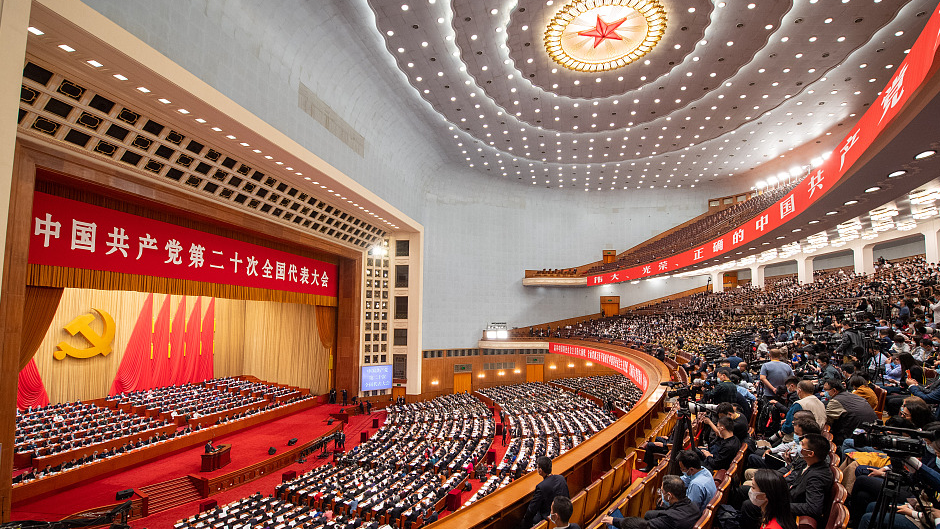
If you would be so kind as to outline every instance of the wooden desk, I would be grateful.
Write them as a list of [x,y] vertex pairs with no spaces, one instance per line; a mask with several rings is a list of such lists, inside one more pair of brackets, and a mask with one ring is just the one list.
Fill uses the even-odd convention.
[[231,462],[231,444],[223,444],[217,446],[213,452],[202,455],[201,472],[210,472],[222,468]]

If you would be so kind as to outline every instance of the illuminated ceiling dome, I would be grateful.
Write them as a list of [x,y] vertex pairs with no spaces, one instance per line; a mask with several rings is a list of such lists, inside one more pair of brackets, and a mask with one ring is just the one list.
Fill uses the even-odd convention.
[[545,36],[546,50],[553,60],[564,67],[577,71],[598,72],[616,69],[631,63],[651,51],[661,39],[666,30],[666,12],[658,0],[576,0],[561,8],[546,29]]

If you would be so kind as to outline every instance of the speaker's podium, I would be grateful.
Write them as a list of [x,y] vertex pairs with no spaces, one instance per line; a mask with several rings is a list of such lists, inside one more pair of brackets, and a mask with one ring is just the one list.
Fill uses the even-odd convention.
[[211,452],[202,455],[201,472],[210,472],[222,468],[231,462],[231,444],[220,444]]

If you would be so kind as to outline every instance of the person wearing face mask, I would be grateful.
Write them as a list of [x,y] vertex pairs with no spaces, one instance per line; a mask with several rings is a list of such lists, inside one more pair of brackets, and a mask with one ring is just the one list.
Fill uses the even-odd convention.
[[[815,519],[818,527],[824,527],[829,509],[829,500],[834,478],[827,462],[829,451],[829,441],[820,434],[808,434],[800,440],[801,454],[806,466],[801,470],[795,470],[787,474],[786,478],[789,488],[789,498],[793,516],[809,516]],[[739,520],[741,529],[757,529],[761,526],[762,513],[760,507],[748,499],[741,504]],[[750,497],[750,487],[742,486],[737,493],[739,498]]]
[[[858,477],[853,486],[849,504],[851,525],[860,529],[867,529],[878,494],[884,484],[884,476],[890,468],[889,466],[873,470],[870,474]],[[906,468],[914,474],[914,478],[924,483],[935,490],[940,489],[940,422],[933,422],[922,429],[932,433],[938,439],[926,444],[927,452],[922,459],[909,458],[904,462]],[[919,529],[917,524],[907,517],[916,518],[908,509],[903,510],[899,509],[899,514],[895,519],[895,526],[899,529]],[[904,486],[901,491],[901,497],[911,497],[915,494]]]
[[706,506],[716,493],[717,489],[711,472],[703,468],[701,459],[695,451],[689,450],[684,450],[677,455],[677,460],[681,478],[686,485],[686,497],[699,507],[699,511],[703,512]]
[[787,483],[783,476],[774,470],[762,469],[755,474],[748,496],[750,502],[761,509],[761,529],[796,529],[796,516],[791,512],[790,497]]
[[660,492],[662,503],[664,508],[647,511],[644,516],[648,523],[649,529],[691,529],[700,516],[700,509],[686,495],[686,485],[678,476],[668,475],[664,477]]
[[712,471],[719,470],[726,470],[730,467],[731,463],[741,446],[741,440],[733,435],[734,421],[730,417],[726,416],[719,419],[717,426],[718,438],[708,451],[703,449],[699,451],[705,456],[703,463],[705,467]]
[[873,423],[879,420],[873,409],[865,399],[855,394],[846,391],[841,382],[837,381],[827,381],[823,386],[830,398],[826,406],[827,421],[830,425],[834,443],[839,447],[848,438],[852,436],[853,431],[864,423]]
[[781,426],[781,431],[786,437],[794,432],[792,424],[796,413],[800,411],[808,411],[812,413],[814,418],[822,429],[825,425],[826,421],[826,406],[815,396],[815,384],[809,380],[802,380],[797,383],[797,394],[798,400],[791,405],[787,413]]

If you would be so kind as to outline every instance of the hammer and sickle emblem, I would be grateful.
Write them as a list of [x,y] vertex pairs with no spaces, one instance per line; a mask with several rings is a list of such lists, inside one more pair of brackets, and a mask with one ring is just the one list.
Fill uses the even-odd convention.
[[93,346],[83,349],[78,349],[63,341],[57,344],[57,349],[54,353],[54,358],[61,361],[67,356],[78,358],[89,358],[100,354],[106,357],[112,350],[111,344],[115,335],[115,323],[113,319],[107,312],[93,308],[101,317],[103,322],[103,333],[99,336],[89,325],[96,319],[93,314],[84,314],[76,318],[65,326],[64,330],[73,336],[80,334]]

